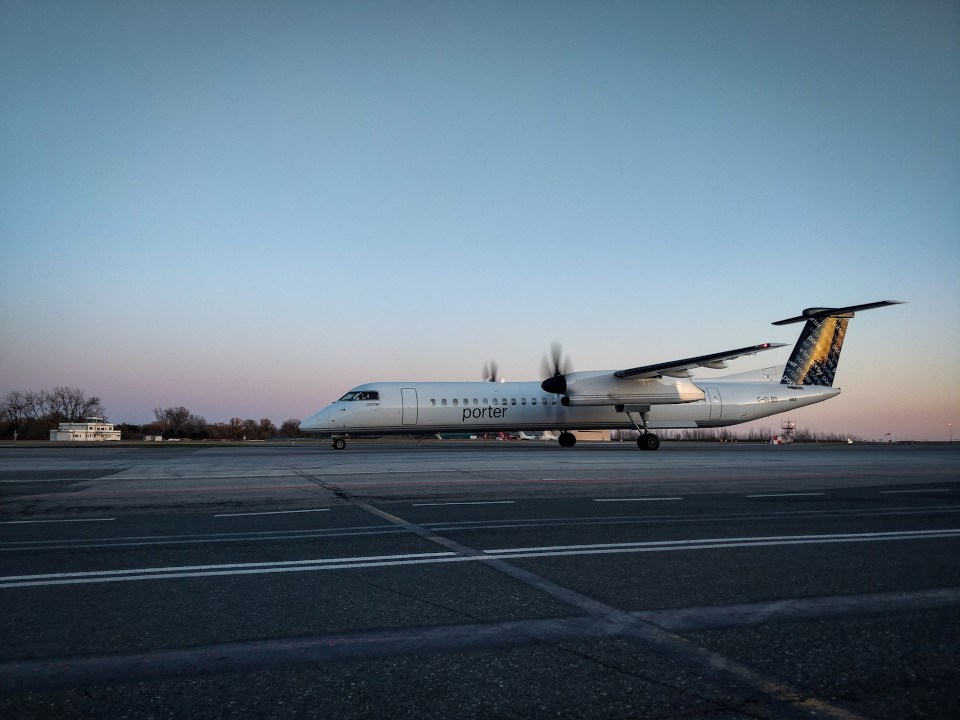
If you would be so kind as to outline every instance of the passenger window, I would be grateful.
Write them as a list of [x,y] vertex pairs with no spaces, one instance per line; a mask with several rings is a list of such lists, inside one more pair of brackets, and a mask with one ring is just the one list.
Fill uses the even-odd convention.
[[435,399],[432,399],[430,400],[431,406],[436,406],[436,401]]
[[517,398],[511,398],[510,401],[511,405],[515,405],[517,404],[516,399]]
[[477,398],[474,398],[473,400],[473,404],[476,405],[480,404],[479,403]]
[[446,400],[445,398],[441,400],[441,405],[444,407],[448,406],[447,405],[447,398]]
[[521,405],[526,405],[526,398],[521,398]]
[[452,405],[455,407],[458,406],[458,399],[454,398],[452,401]]
[[463,404],[464,406],[469,405],[469,400],[466,398],[463,399]]
[[482,404],[484,405],[488,405],[489,403],[487,398],[483,398],[482,400]]
[[534,405],[538,404],[537,403],[537,399],[536,398],[532,398],[531,400],[531,404]]

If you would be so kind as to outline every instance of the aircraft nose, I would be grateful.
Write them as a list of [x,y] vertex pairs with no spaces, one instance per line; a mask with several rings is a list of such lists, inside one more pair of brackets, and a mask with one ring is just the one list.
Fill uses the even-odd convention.
[[328,409],[324,409],[304,419],[300,423],[300,430],[306,432],[322,430],[327,428],[329,420],[329,413]]

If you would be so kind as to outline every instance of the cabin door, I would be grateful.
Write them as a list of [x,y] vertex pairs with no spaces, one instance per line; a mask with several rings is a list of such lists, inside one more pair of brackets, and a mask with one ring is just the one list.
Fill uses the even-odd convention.
[[417,392],[415,388],[401,388],[402,400],[402,425],[416,425],[418,420],[418,413]]
[[710,387],[706,389],[706,393],[709,404],[709,420],[717,420],[721,419],[722,409],[721,397],[718,389]]

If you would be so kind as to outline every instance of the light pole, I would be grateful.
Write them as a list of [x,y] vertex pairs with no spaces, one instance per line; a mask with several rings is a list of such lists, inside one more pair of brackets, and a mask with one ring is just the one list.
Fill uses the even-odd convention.
[[949,436],[949,440],[951,444],[953,442],[952,437],[952,423],[948,423]]

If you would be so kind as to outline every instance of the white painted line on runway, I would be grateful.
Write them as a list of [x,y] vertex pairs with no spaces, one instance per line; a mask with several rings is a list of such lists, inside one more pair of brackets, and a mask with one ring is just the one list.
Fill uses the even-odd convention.
[[320,508],[318,509],[288,510],[282,511],[267,511],[243,513],[225,513],[212,515],[214,517],[239,517],[263,515],[290,514],[302,513],[325,512],[330,510],[330,508]]
[[24,587],[171,579],[320,571],[462,562],[571,556],[706,550],[842,543],[960,538],[960,527],[933,530],[813,535],[732,537],[605,544],[573,545],[486,549],[477,555],[465,555],[454,552],[446,552],[330,558],[268,562],[160,567],[11,576],[0,577],[0,589]]
[[848,533],[816,535],[735,537],[597,544],[549,546],[485,549],[485,553],[504,558],[633,552],[656,552],[689,549],[709,549],[755,547],[774,545],[814,544],[935,538],[950,538],[960,536],[960,528],[949,529],[863,533]]
[[463,505],[486,505],[509,504],[513,504],[516,502],[511,500],[509,501],[485,501],[463,502],[451,502],[429,503],[414,503],[412,507],[442,506]]
[[812,496],[822,496],[827,493],[822,492],[811,492],[807,493],[783,493],[761,494],[755,494],[747,495],[744,497],[751,498],[785,497]]
[[[90,578],[104,580],[111,577],[124,576],[183,577],[176,573],[214,570],[221,571],[238,571],[250,569],[265,569],[269,571],[283,571],[304,566],[318,566],[314,569],[330,565],[339,566],[344,564],[351,565],[358,563],[383,562],[394,564],[399,561],[414,562],[421,560],[433,561],[439,559],[457,556],[453,551],[441,552],[355,557],[263,562],[138,568],[122,570],[112,570],[13,576],[2,577],[0,581],[33,580],[52,580],[64,578]],[[235,574],[231,572],[221,572],[216,574]]]
[[660,501],[679,501],[685,499],[681,497],[638,497],[636,498],[596,498],[592,500],[595,502],[637,502]]
[[894,490],[880,491],[881,494],[894,494],[917,493],[926,493],[945,492],[949,492],[951,488],[944,488],[940,489],[925,489],[903,490]]
[[31,520],[4,521],[0,521],[0,524],[24,524],[47,523],[66,523],[89,522],[114,521],[118,518],[112,517],[109,518],[92,518],[70,519]]
[[82,482],[91,478],[78,479],[74,478],[47,478],[43,479],[31,479],[21,480],[17,479],[11,480],[0,480],[0,483],[7,484],[22,484],[45,483],[52,483],[56,482],[65,483],[63,482],[70,483]]

